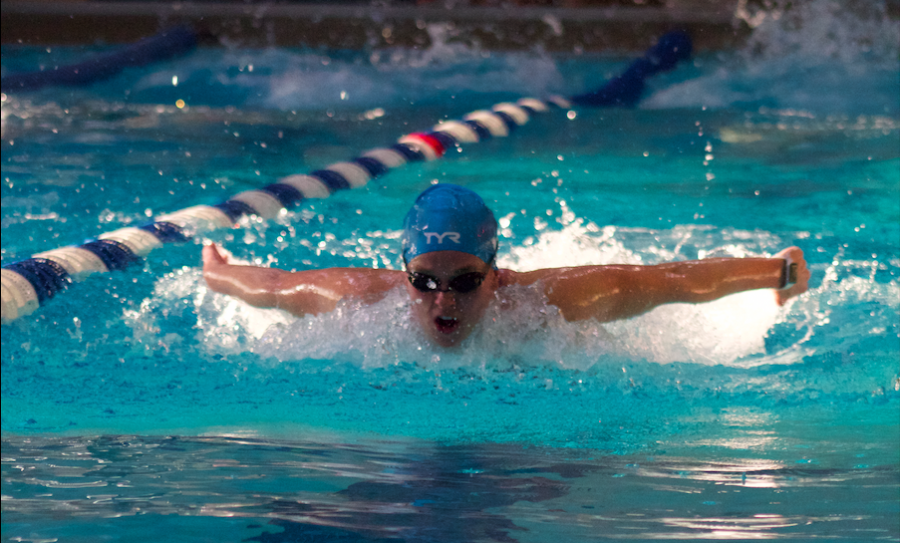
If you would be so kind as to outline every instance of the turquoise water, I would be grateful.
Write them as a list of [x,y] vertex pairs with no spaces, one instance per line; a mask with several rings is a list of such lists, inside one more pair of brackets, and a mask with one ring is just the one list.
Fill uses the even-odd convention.
[[[896,22],[837,16],[821,8],[796,21],[762,23],[742,51],[700,55],[692,64],[656,79],[640,109],[548,113],[506,139],[471,145],[437,162],[407,166],[358,189],[305,205],[268,223],[246,218],[237,228],[153,251],[139,267],[78,282],[31,316],[2,327],[3,539],[23,541],[169,540],[252,541],[585,541],[609,539],[781,539],[898,540],[900,464],[900,72]],[[521,95],[571,94],[597,85],[626,66],[628,58],[478,52],[441,42],[427,50],[368,53],[287,50],[201,50],[184,59],[126,73],[88,88],[3,98],[2,264],[193,205],[217,203],[236,193],[355,156],[415,130]],[[399,267],[399,222],[415,194],[436,180],[464,184],[482,193],[502,222],[500,265],[520,270],[558,266],[773,254],[789,244],[804,249],[813,273],[810,291],[785,308],[776,308],[770,291],[751,292],[701,306],[669,306],[632,320],[606,325],[565,323],[527,297],[518,311],[488,313],[484,328],[458,353],[434,350],[404,318],[406,303],[400,292],[362,313],[350,305],[320,318],[292,319],[208,292],[198,271],[200,244],[212,238],[242,260],[292,269],[331,266]],[[85,50],[3,47],[3,73],[76,60]]]

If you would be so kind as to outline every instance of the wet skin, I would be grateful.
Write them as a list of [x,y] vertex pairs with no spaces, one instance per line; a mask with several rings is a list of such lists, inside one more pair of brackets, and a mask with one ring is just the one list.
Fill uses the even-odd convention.
[[[438,345],[445,347],[456,346],[470,335],[475,328],[493,299],[498,286],[498,272],[476,256],[456,251],[438,251],[417,256],[408,262],[407,272],[425,274],[433,277],[439,281],[441,290],[426,292],[419,291],[407,281],[405,287],[412,301],[412,314],[428,338]],[[455,292],[451,290],[444,292],[452,279],[470,272],[485,273],[485,280],[478,288],[466,293]]]

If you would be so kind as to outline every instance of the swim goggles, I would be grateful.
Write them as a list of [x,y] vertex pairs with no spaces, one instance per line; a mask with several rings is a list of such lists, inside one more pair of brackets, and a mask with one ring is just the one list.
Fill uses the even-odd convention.
[[484,281],[486,274],[479,272],[471,272],[462,274],[451,279],[447,283],[447,288],[441,288],[441,281],[435,277],[425,274],[411,271],[408,275],[408,279],[411,285],[420,292],[433,292],[437,291],[446,292],[468,293],[478,288]]

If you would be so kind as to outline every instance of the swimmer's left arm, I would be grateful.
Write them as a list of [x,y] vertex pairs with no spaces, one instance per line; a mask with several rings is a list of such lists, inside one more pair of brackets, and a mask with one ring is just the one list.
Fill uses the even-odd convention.
[[[776,289],[776,302],[780,305],[807,290],[810,275],[800,248],[790,247],[772,258],[724,258],[662,264],[653,266],[590,266],[545,270],[521,274],[517,283],[528,283],[541,280],[550,303],[559,307],[566,320],[574,321],[592,318],[605,322],[637,316],[663,304],[676,303],[703,303],[743,291],[767,288]],[[796,283],[786,286],[791,270],[785,263],[797,264],[793,270]]]

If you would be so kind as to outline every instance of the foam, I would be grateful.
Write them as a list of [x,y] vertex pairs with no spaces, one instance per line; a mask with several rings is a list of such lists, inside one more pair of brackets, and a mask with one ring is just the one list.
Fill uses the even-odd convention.
[[[753,31],[742,47],[733,53],[722,53],[719,68],[707,70],[699,77],[667,86],[646,99],[641,107],[650,109],[747,107],[754,104],[768,108],[802,110],[819,115],[845,113],[852,115],[897,114],[896,85],[897,60],[900,55],[900,21],[886,14],[884,2],[856,3],[849,8],[841,2],[819,0],[803,3],[773,2],[768,9],[751,10],[744,3],[735,15],[746,21]],[[705,65],[710,59],[701,59]]]

